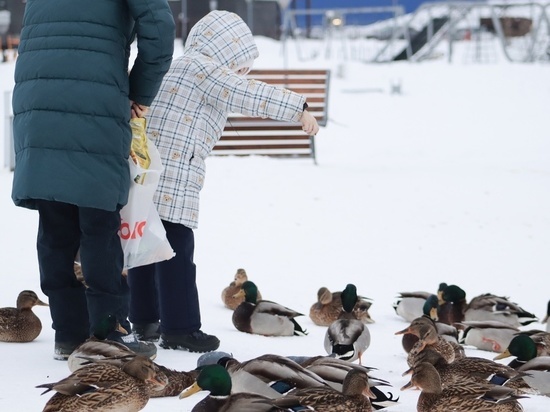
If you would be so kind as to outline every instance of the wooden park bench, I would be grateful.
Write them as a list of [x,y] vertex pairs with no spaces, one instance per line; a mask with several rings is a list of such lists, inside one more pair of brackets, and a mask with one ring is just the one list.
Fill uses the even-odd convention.
[[[315,136],[309,136],[304,133],[299,122],[286,122],[267,119],[248,117],[236,114],[230,114],[223,133],[219,141],[214,148],[211,155],[233,155],[237,156],[256,155],[263,155],[279,157],[287,157],[312,158],[316,165]],[[321,69],[272,70],[259,69],[250,71],[249,77],[266,83],[283,87],[305,96],[308,104],[308,111],[315,116],[320,126],[326,126],[328,115],[328,98],[330,71]]]

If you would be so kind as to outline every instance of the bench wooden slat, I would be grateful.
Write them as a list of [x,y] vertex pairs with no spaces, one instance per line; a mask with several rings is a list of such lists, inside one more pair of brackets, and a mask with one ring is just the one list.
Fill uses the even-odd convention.
[[[278,157],[311,157],[316,164],[315,153],[314,136],[308,136],[303,133],[301,124],[297,122],[283,122],[274,120],[249,117],[238,114],[231,114],[228,118],[223,134],[211,153],[213,155],[233,155],[237,156],[256,155],[264,155]],[[279,69],[259,69],[250,71],[249,78],[286,88],[305,96],[308,103],[308,111],[315,116],[320,126],[325,126],[328,118],[328,95],[330,76],[330,71],[323,69],[295,69],[291,70]]]
[[262,143],[258,144],[244,144],[226,145],[215,150],[233,150],[252,149],[250,150],[257,149],[267,149],[265,148],[274,149],[304,149],[309,150],[310,147],[308,142],[304,143],[298,144],[280,144],[266,145]]
[[231,141],[249,141],[258,140],[264,142],[267,146],[272,142],[289,141],[293,140],[298,141],[309,141],[310,137],[304,134],[295,134],[268,136],[257,134],[241,135],[243,134],[235,135],[226,135],[224,139],[221,144],[217,145],[214,149],[219,146],[230,144]]

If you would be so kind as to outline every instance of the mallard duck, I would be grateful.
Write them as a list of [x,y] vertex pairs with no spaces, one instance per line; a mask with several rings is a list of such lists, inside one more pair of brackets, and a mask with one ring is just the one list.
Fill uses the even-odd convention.
[[[423,310],[423,315],[415,319],[429,318],[434,322],[438,334],[448,341],[458,343],[458,330],[453,326],[438,321],[438,313],[439,301],[437,295],[431,295],[424,301]],[[418,341],[418,337],[410,333],[404,333],[402,339],[402,346],[408,354],[414,345]]]
[[410,367],[417,363],[416,358],[425,348],[429,348],[441,354],[444,359],[449,363],[457,359],[464,357],[464,352],[462,346],[446,340],[438,334],[434,322],[429,317],[424,316],[414,320],[407,328],[395,333],[397,335],[408,333],[415,335],[419,340],[408,353],[407,362]]
[[271,384],[275,382],[286,383],[288,387],[295,388],[302,388],[328,385],[323,379],[313,372],[287,357],[274,354],[265,354],[240,363],[235,358],[222,358],[218,363],[225,367],[229,372],[232,379],[234,391],[244,391],[236,378],[241,371],[252,374],[266,384]]
[[[314,323],[319,326],[328,326],[338,318],[342,311],[341,292],[331,292],[327,287],[321,287],[317,293],[317,301],[310,308],[309,316]],[[372,303],[368,298],[358,297],[353,309],[354,316],[363,322],[368,324],[374,322],[368,311],[372,304]]]
[[257,287],[252,281],[245,281],[236,296],[245,296],[245,301],[240,304],[235,310],[232,317],[232,321],[237,330],[248,333],[269,336],[283,336],[304,335],[308,333],[297,323],[294,317],[303,316],[303,314],[271,301],[265,300],[257,300]]
[[40,319],[33,313],[32,308],[35,306],[49,306],[39,299],[35,292],[29,290],[25,290],[19,293],[15,307],[8,307],[0,308],[0,341],[7,342],[30,342],[37,338],[42,329],[42,325]]
[[357,300],[357,294],[355,285],[348,284],[341,295],[343,310],[338,319],[331,324],[327,329],[324,340],[324,347],[328,354],[335,357],[352,362],[358,359],[360,364],[362,354],[367,350],[370,345],[370,332],[367,326],[362,322],[355,318],[353,311],[354,306]]
[[[137,356],[134,352],[121,343],[106,339],[109,334],[116,330],[125,334],[126,332],[120,325],[114,316],[109,314],[99,322],[93,334],[88,340],[77,347],[71,354],[68,359],[68,363],[69,369],[73,372],[91,363],[104,363],[113,365],[120,368],[129,361],[133,359]],[[155,363],[155,367],[166,377],[167,381],[164,388],[156,390],[151,393],[151,397],[161,397],[176,396],[185,388],[192,384],[198,373],[196,370],[187,371],[177,371]]]
[[468,381],[480,383],[490,383],[498,385],[502,385],[516,389],[521,393],[527,394],[538,394],[538,392],[522,379],[526,374],[518,371],[511,367],[484,358],[474,357],[466,357],[448,364],[437,351],[428,348],[419,353],[415,360],[416,363],[402,375],[410,374],[416,366],[423,362],[429,363],[435,367],[440,376],[442,388],[446,388],[459,383]]
[[520,333],[513,337],[509,343],[502,352],[493,359],[498,360],[513,356],[517,358],[509,364],[515,368],[516,368],[529,361],[537,357],[550,355],[549,349],[546,345],[536,341],[529,335]]
[[[398,294],[398,296],[392,306],[398,315],[406,321],[410,323],[415,319],[422,316],[423,314],[427,314],[424,309],[425,302],[432,294],[431,292],[419,291],[415,291],[413,292],[402,292]],[[443,289],[447,287],[447,283],[440,283],[438,287],[437,296],[441,295]]]
[[523,330],[517,333],[517,335],[525,335],[530,337],[534,342],[537,348],[537,356],[550,356],[550,333],[548,332],[534,329],[532,330]]
[[211,393],[194,406],[191,412],[244,412],[248,411],[263,412],[274,412],[279,410],[268,403],[270,399],[261,395],[250,393],[231,393],[232,389],[232,383],[231,378],[227,370],[222,365],[206,365],[200,371],[194,383],[179,394],[180,399],[186,398],[200,391],[205,390]]
[[43,412],[66,411],[138,411],[144,408],[148,401],[152,390],[164,387],[166,383],[165,378],[160,374],[152,361],[144,356],[136,356],[120,368],[106,363],[99,364],[93,363],[79,369],[66,378],[54,383],[38,385],[37,388],[46,388],[45,394],[52,390],[57,391],[47,402]]
[[475,297],[469,302],[464,311],[464,321],[498,321],[516,327],[524,326],[538,320],[535,315],[526,311],[517,304],[504,297],[494,295],[494,294],[487,293]]
[[398,294],[398,296],[393,304],[393,307],[397,315],[401,317],[406,321],[410,323],[415,319],[422,316],[424,312],[423,309],[426,301],[432,294],[428,292],[420,291],[413,292],[402,292]]
[[446,285],[444,284],[438,292],[439,301],[438,312],[438,321],[449,325],[453,325],[464,320],[464,313],[467,308],[466,293],[463,289],[456,285]]
[[467,345],[473,346],[481,350],[496,352],[501,352],[507,347],[514,336],[519,330],[519,329],[508,324],[496,321],[464,321],[457,324],[464,328],[463,333],[460,339],[460,342]]
[[526,375],[523,379],[533,388],[537,390],[540,395],[550,396],[550,356],[539,356],[541,357],[536,357],[520,365],[517,369],[520,372],[526,373]]
[[[235,296],[241,289],[243,283],[247,281],[248,277],[246,271],[240,267],[237,271],[232,282],[228,286],[224,288],[221,295],[222,301],[227,308],[234,310],[244,301],[244,296]],[[257,296],[258,301],[263,299],[260,292],[258,289]]]
[[522,412],[523,408],[517,400],[522,397],[515,395],[515,389],[489,384],[478,383],[467,381],[451,385],[445,388],[442,387],[440,376],[434,366],[426,362],[422,362],[415,367],[410,382],[403,386],[402,390],[416,387],[421,390],[417,403],[417,412],[442,412],[455,411],[484,412],[488,411],[497,412]]
[[271,401],[271,404],[286,410],[295,410],[300,407],[321,412],[368,412],[372,411],[372,407],[369,398],[376,398],[370,389],[367,372],[356,369],[351,369],[344,378],[342,393],[330,387],[319,387],[299,389],[294,390],[285,396]]
[[127,332],[119,323],[114,315],[108,313],[97,325],[90,338],[89,338],[75,349],[67,359],[69,370],[73,372],[85,365],[90,363],[95,360],[111,359],[113,364],[120,366],[123,362],[132,357],[136,354],[121,343],[107,339],[109,334],[116,331],[126,334]]
[[393,406],[398,402],[398,398],[394,399],[392,393],[386,394],[376,386],[391,386],[388,381],[371,376],[369,373],[375,369],[365,366],[328,356],[315,356],[313,357],[304,357],[300,359],[300,364],[308,370],[313,372],[320,377],[334,389],[338,391],[342,392],[343,388],[343,383],[349,371],[353,369],[357,369],[368,374],[370,388],[375,398],[371,398],[371,402],[373,409],[378,410]]

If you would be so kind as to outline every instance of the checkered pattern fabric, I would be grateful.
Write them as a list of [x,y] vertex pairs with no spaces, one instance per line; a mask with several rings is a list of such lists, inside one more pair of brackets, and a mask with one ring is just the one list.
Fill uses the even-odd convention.
[[213,11],[198,22],[191,30],[182,56],[174,60],[170,69],[164,78],[161,88],[149,111],[147,131],[149,137],[158,147],[165,169],[161,177],[155,199],[159,214],[162,219],[194,229],[198,227],[199,209],[199,194],[204,184],[205,172],[205,160],[219,139],[225,126],[228,113],[240,113],[250,116],[289,121],[298,121],[303,110],[304,97],[288,90],[236,75],[233,70],[258,57],[258,51],[249,28],[237,14],[224,11]]

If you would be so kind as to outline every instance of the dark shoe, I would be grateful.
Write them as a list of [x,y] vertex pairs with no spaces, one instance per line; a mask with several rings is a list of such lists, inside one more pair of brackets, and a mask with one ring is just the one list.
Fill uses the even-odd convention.
[[142,341],[153,342],[157,342],[160,337],[160,322],[153,322],[155,323],[136,324],[132,324],[132,330],[135,334],[137,339]]
[[218,338],[212,335],[205,334],[205,333],[199,330],[188,334],[180,335],[170,335],[162,334],[159,343],[160,346],[165,349],[175,349],[186,350],[192,352],[199,352],[201,353],[213,351],[219,348],[220,342]]
[[134,333],[130,333],[125,335],[117,331],[115,331],[108,335],[107,339],[110,340],[121,343],[137,354],[147,357],[151,359],[155,359],[157,352],[157,348],[155,344],[151,342],[145,342],[138,340]]
[[66,361],[74,350],[80,345],[79,343],[59,342],[55,342],[53,359],[58,360]]

